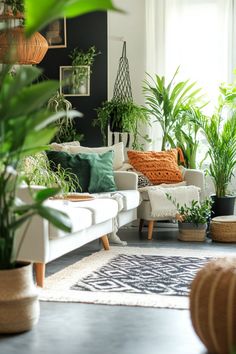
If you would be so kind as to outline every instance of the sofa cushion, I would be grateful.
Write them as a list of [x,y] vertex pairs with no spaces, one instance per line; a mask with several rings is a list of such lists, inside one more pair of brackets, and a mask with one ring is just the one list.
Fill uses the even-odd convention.
[[69,152],[68,150],[70,146],[80,146],[80,142],[78,141],[73,141],[69,142],[61,143],[56,143],[54,142],[50,144],[50,148],[55,151],[64,151]]
[[85,208],[91,212],[92,214],[92,222],[93,224],[97,224],[105,221],[112,218],[116,217],[116,216],[118,212],[118,205],[116,201],[112,199],[107,198],[97,198],[99,199],[94,198],[96,199],[90,201],[76,202],[70,202],[70,204],[73,203],[73,208],[77,210],[78,209]]
[[123,207],[122,211],[125,211],[133,209],[138,207],[140,203],[140,195],[139,191],[135,190],[121,190],[123,191],[119,191],[119,195],[120,193],[123,197]]
[[116,190],[113,169],[113,157],[114,151],[108,151],[100,154],[98,153],[92,153],[84,154],[86,153],[76,154],[75,156],[79,155],[81,159],[83,159],[89,162],[91,171],[90,172],[90,177],[88,189],[89,193],[112,192]]
[[171,149],[173,150],[159,152],[151,151],[144,152],[142,151],[127,151],[129,162],[136,170],[141,172],[155,185],[163,183],[175,183],[180,182],[183,180],[181,172],[178,167],[177,160],[177,149]]
[[116,170],[122,167],[122,166],[124,162],[124,147],[123,142],[119,142],[119,143],[109,146],[99,147],[93,147],[75,146],[71,145],[67,147],[67,151],[71,153],[104,153],[108,151],[114,151],[113,162],[113,169]]
[[64,151],[46,151],[47,155],[50,162],[50,166],[54,171],[56,170],[56,166],[60,164],[62,168],[72,172],[72,179],[77,178],[79,182],[81,189],[77,190],[79,192],[87,192],[88,190],[90,178],[90,171],[91,169],[90,164],[88,160],[83,158],[78,154],[71,154]]
[[[72,224],[72,232],[70,233],[74,233],[89,227],[93,224],[93,212],[90,210],[86,208],[76,208],[68,203],[60,200],[49,200],[51,201],[47,201],[47,205],[56,209],[64,212],[67,213],[71,220]],[[66,232],[58,229],[51,224],[49,224],[49,238],[51,239],[61,237],[68,235]]]

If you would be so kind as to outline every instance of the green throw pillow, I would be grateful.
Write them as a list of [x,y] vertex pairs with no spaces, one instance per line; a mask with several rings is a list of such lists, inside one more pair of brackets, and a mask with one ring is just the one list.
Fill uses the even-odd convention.
[[79,181],[79,184],[82,190],[78,189],[77,192],[88,192],[88,188],[90,180],[90,164],[88,160],[80,157],[80,154],[71,154],[66,152],[60,151],[46,151],[52,170],[56,170],[56,165],[60,164],[62,168],[66,169],[71,170],[72,173],[76,175]]
[[114,179],[113,164],[113,159],[114,151],[108,151],[104,153],[82,153],[78,154],[81,158],[89,162],[91,170],[90,175],[90,180],[88,190],[90,193],[111,192],[115,191],[116,187]]

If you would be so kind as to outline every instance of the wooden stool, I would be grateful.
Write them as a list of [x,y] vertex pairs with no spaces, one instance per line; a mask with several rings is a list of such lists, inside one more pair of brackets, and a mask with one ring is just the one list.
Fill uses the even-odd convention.
[[224,242],[236,242],[236,216],[234,215],[230,215],[228,216],[219,216],[212,219],[210,225],[210,231],[212,238],[213,241]]

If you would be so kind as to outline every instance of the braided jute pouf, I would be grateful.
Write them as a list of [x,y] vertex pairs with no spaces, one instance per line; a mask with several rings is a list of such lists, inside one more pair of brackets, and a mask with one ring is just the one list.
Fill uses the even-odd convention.
[[22,265],[18,268],[6,270],[0,270],[0,333],[17,333],[29,330],[38,322],[39,316],[39,306],[38,293],[33,281],[32,264]]
[[236,216],[234,215],[230,215],[228,216],[219,216],[212,219],[210,225],[210,230],[211,236],[213,241],[222,242],[236,242]]
[[190,298],[190,310],[192,323],[196,332],[211,354],[232,354],[232,349],[236,349],[236,258],[222,258],[208,263],[198,272],[191,285]]

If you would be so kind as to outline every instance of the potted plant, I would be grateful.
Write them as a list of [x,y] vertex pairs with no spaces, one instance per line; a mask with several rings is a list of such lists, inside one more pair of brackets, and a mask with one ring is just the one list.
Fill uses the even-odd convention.
[[2,1],[3,7],[3,13],[4,15],[13,16],[20,16],[21,18],[25,16],[21,14],[25,13],[24,12],[24,0],[4,0]]
[[96,109],[97,114],[97,118],[93,121],[93,125],[97,125],[100,127],[104,142],[106,145],[108,126],[112,132],[127,132],[133,134],[133,138],[132,149],[140,149],[142,148],[138,141],[138,136],[142,136],[146,141],[150,141],[147,136],[143,136],[139,133],[138,124],[141,123],[145,124],[149,123],[149,117],[147,111],[145,107],[136,105],[132,100],[124,101],[116,99],[111,99],[113,100],[103,102],[101,106]]
[[78,48],[74,48],[72,52],[71,52],[69,56],[72,60],[72,66],[73,68],[71,82],[74,93],[78,93],[83,94],[87,92],[88,91],[87,89],[90,75],[92,74],[92,67],[94,63],[95,57],[100,54],[101,54],[101,52],[97,52],[95,46],[91,46],[86,52]]
[[147,80],[144,83],[143,90],[146,98],[146,102],[149,112],[154,116],[161,126],[163,133],[161,149],[162,151],[170,147],[174,147],[176,144],[173,139],[176,125],[182,118],[182,113],[200,101],[201,96],[199,96],[200,89],[195,88],[195,82],[191,83],[187,80],[175,83],[175,79],[179,71],[178,67],[169,83],[166,85],[166,79],[157,75],[153,78],[149,75]]
[[[55,95],[52,96],[49,100],[47,105],[48,109],[52,112],[57,112],[62,111],[64,112],[64,116],[60,119],[58,120],[54,123],[58,129],[53,139],[54,142],[59,143],[68,142],[78,140],[76,141],[81,141],[83,137],[83,135],[78,133],[77,132],[74,126],[74,121],[68,114],[69,111],[72,110],[72,106],[71,102],[66,99],[63,94],[60,94],[58,90]],[[80,114],[81,118],[82,114]]]
[[[32,67],[21,67],[14,76],[9,74],[10,67],[4,66],[0,74],[0,121],[1,125],[0,134],[0,333],[7,333],[20,332],[30,329],[37,322],[39,314],[39,305],[36,292],[33,286],[32,265],[24,266],[17,261],[18,249],[15,241],[20,238],[19,247],[23,241],[27,226],[33,216],[37,214],[48,220],[56,226],[70,233],[71,223],[67,215],[46,206],[44,201],[58,193],[59,188],[51,188],[40,190],[33,195],[29,186],[28,191],[31,196],[31,200],[26,202],[18,197],[19,187],[21,180],[18,172],[19,162],[25,155],[34,153],[43,149],[55,133],[55,128],[48,126],[64,115],[63,111],[53,114],[43,107],[58,87],[58,82],[49,81],[37,83],[37,79],[41,73],[39,69]],[[53,2],[49,0],[39,9],[35,12],[34,0],[25,0],[26,11],[27,15],[26,24],[28,35],[48,24],[51,20],[67,14],[72,17],[70,12],[72,8],[73,16],[97,9],[113,8],[111,1],[104,1],[101,8],[100,1],[94,1],[86,12],[79,2],[67,5],[62,0],[57,7],[53,6]],[[70,117],[77,116],[76,112],[70,111]],[[15,232],[21,228],[20,235]]]
[[214,184],[215,189],[215,193],[212,197],[214,201],[213,208],[213,216],[228,215],[234,214],[235,196],[228,193],[228,189],[236,166],[236,113],[234,100],[236,95],[220,86],[221,94],[219,101],[219,105],[215,113],[210,117],[202,115],[199,118],[198,123],[205,136],[208,143],[208,155],[210,159],[209,167],[206,169],[206,173],[210,175]]
[[183,204],[182,206],[174,200],[172,198],[168,193],[167,198],[174,204],[177,210],[176,218],[178,221],[179,234],[178,239],[182,241],[204,241],[206,236],[207,222],[209,221],[211,214],[212,200],[208,198],[203,201],[199,202],[193,199],[190,205]]

